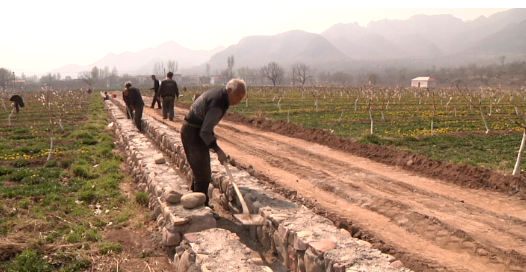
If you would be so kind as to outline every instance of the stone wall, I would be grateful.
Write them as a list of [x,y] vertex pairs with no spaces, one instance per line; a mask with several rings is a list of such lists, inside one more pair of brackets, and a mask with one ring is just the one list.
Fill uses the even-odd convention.
[[[282,263],[291,271],[313,272],[322,271],[410,271],[398,260],[373,248],[369,243],[352,237],[346,230],[336,228],[330,220],[315,214],[305,207],[301,207],[272,191],[261,181],[253,177],[246,171],[231,167],[232,174],[244,198],[251,213],[260,214],[264,219],[263,225],[246,227],[253,238],[258,240],[264,247],[276,253]],[[185,208],[179,203],[181,196],[188,194],[192,173],[187,161],[178,132],[149,116],[143,116],[143,128],[145,135],[134,131],[132,122],[123,115],[121,100],[112,99],[115,105],[108,101],[106,105],[113,121],[118,124],[114,125],[120,144],[127,152],[126,162],[133,167],[134,177],[145,190],[149,190],[152,196],[150,206],[163,234],[163,247],[175,247],[175,259],[180,263],[184,256],[200,255],[193,248],[195,237],[199,237],[201,244],[206,244],[207,235],[214,233],[215,221],[212,216],[212,211],[202,205],[190,210]],[[240,213],[242,209],[229,178],[213,153],[211,160],[213,179],[209,191],[210,198],[220,203],[223,208],[233,213]],[[156,164],[153,158],[157,153],[156,149],[161,149],[176,165]],[[196,263],[206,263],[202,257],[200,262],[195,258],[189,258],[194,261],[196,271],[232,271],[230,270],[207,270],[212,264],[198,266]],[[251,266],[259,263],[253,259],[249,258]],[[192,236],[187,233],[199,232],[198,236]],[[209,239],[215,239],[215,233]]]

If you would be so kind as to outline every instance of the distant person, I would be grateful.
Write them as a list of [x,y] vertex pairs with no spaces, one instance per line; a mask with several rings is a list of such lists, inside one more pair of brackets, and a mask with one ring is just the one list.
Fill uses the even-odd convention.
[[133,110],[133,120],[139,132],[142,132],[142,117],[144,105],[144,102],[141,95],[140,90],[132,86],[131,82],[126,82],[125,85],[126,89],[124,95],[127,96],[131,107]]
[[232,79],[227,84],[225,88],[217,88],[209,90],[200,95],[194,102],[185,118],[181,131],[181,138],[187,159],[194,175],[192,189],[195,192],[201,192],[207,195],[205,205],[209,206],[208,189],[211,178],[210,149],[216,153],[221,164],[227,161],[227,157],[223,150],[218,146],[214,133],[214,127],[218,124],[225,114],[230,106],[236,105],[242,100],[246,93],[246,83],[240,79]]
[[154,87],[149,90],[154,90],[153,102],[152,100],[151,108],[154,108],[156,101],[158,105],[158,109],[162,109],[161,101],[159,97],[159,81],[157,80],[155,75],[151,75],[151,77],[154,82]]
[[16,110],[16,113],[19,113],[19,108],[21,107],[25,107],[25,104],[23,98],[19,95],[13,95],[9,100],[13,102],[13,106]]
[[92,89],[90,88],[88,88],[87,93],[90,94],[92,93]]
[[176,82],[172,79],[173,75],[172,71],[167,73],[167,78],[162,81],[160,87],[159,91],[159,95],[162,99],[162,104],[163,106],[162,111],[163,115],[163,119],[169,119],[170,121],[174,121],[174,116],[175,114],[174,109],[175,105],[175,101],[178,101],[179,97],[179,90]]
[[126,109],[126,113],[127,119],[133,119],[133,108],[132,108],[128,94],[127,88],[124,88],[123,93],[122,91],[123,98],[124,104],[125,102]]
[[104,92],[105,96],[104,94],[104,100],[110,100],[110,97],[108,93],[106,92]]

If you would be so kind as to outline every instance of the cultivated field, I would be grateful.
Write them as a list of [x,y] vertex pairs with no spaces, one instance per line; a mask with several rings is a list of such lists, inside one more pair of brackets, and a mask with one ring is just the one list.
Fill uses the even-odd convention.
[[[134,192],[131,181],[125,174],[121,156],[116,148],[111,130],[107,129],[108,122],[98,93],[90,94],[77,90],[73,91],[42,91],[21,93],[27,105],[18,112],[11,112],[8,94],[2,94],[5,108],[0,105],[0,140],[0,271],[109,271],[118,267],[122,259],[129,259],[128,265],[146,268],[150,260],[162,255],[164,268],[169,267],[165,256],[157,251],[148,230],[147,194]],[[133,252],[129,251],[130,240],[124,238],[134,236],[140,245],[135,247]]]
[[[269,87],[249,86],[249,100],[229,110],[230,113],[236,113],[256,119],[290,122],[308,128],[319,128],[338,136],[353,139],[360,142],[378,144],[422,154],[434,159],[456,163],[465,163],[476,166],[482,166],[505,173],[511,173],[515,163],[522,136],[523,129],[517,123],[524,125],[524,116],[526,112],[526,95],[523,91],[490,89],[471,89],[453,87],[449,88],[432,89],[370,87],[325,87],[321,86],[297,87]],[[202,93],[206,88],[190,88],[180,101],[189,105],[194,94]]]

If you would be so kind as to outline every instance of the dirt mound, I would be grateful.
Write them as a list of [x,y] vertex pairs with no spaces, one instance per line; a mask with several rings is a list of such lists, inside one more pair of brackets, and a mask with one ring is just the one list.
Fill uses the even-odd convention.
[[439,179],[462,186],[476,189],[483,188],[511,194],[516,194],[522,198],[526,198],[526,178],[522,176],[503,175],[486,168],[472,166],[465,164],[461,165],[433,160],[426,156],[401,150],[397,150],[386,146],[380,146],[372,144],[361,144],[348,139],[342,138],[320,129],[313,129],[307,128],[283,121],[275,122],[246,117],[236,113],[232,114],[227,113],[225,120],[253,126],[263,130],[277,133],[285,136],[297,138],[324,145],[339,150],[386,164],[398,166],[406,170],[414,172],[420,175]]

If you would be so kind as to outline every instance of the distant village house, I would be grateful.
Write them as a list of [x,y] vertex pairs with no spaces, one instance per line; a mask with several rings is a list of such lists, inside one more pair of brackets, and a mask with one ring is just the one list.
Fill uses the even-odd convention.
[[419,77],[412,79],[411,86],[411,87],[426,88],[436,88],[437,82],[437,80],[430,77]]

